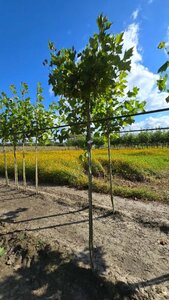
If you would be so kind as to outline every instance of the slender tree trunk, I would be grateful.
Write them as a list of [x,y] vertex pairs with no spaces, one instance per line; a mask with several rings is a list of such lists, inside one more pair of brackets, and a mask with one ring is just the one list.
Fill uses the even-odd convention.
[[15,143],[13,147],[14,153],[14,170],[15,184],[17,187],[18,188],[19,188],[18,181],[18,168],[17,161],[16,150],[16,146]]
[[92,144],[91,125],[91,106],[90,101],[91,100],[87,101],[87,145],[88,163],[88,192],[89,210],[89,251],[91,268],[93,269],[94,265],[93,267],[93,217],[92,198],[92,154],[91,152],[92,148]]
[[22,146],[23,161],[23,185],[26,191],[26,184],[27,186],[26,181],[26,170],[25,155],[25,147],[24,140]]
[[111,154],[110,139],[110,133],[108,133],[108,152],[109,168],[109,176],[110,190],[110,194],[111,202],[113,210],[113,214],[114,212],[114,201],[113,192],[112,177],[112,163]]
[[36,135],[35,150],[35,182],[36,194],[38,194],[38,144],[37,137]]
[[7,162],[6,151],[5,143],[3,140],[3,147],[4,161],[4,167],[5,173],[6,185],[9,186],[8,170],[7,166]]

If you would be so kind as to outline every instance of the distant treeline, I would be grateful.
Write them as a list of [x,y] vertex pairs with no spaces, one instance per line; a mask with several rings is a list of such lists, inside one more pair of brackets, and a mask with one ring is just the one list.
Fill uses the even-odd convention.
[[[164,146],[169,147],[169,130],[164,131],[158,130],[154,131],[146,131],[138,133],[116,134],[112,135],[111,138],[111,146],[114,147],[155,147]],[[53,140],[53,139],[49,140],[48,143],[39,142],[38,145],[44,147],[48,146],[67,147],[86,149],[86,139],[84,135],[73,135],[65,141],[61,143]],[[93,144],[94,148],[101,148],[105,146],[106,146],[106,140],[104,136],[95,137],[95,135],[92,140],[93,140]],[[31,144],[30,142],[26,143],[27,146],[34,146],[35,144],[32,140]],[[23,145],[22,144],[19,140],[18,145],[19,146]],[[10,142],[5,146],[11,146]],[[0,140],[0,147],[2,146]]]
[[[138,133],[139,134],[133,133],[111,135],[111,146],[118,147],[146,147],[153,146],[157,147],[162,146],[169,146],[169,130],[165,131],[158,130],[154,131],[146,131]],[[84,136],[83,135],[79,135],[77,136],[73,136],[68,139],[65,143],[65,146],[71,147],[84,148],[86,147],[86,141]],[[105,144],[105,138],[103,137],[93,137],[93,146],[96,148],[100,148],[104,146]]]

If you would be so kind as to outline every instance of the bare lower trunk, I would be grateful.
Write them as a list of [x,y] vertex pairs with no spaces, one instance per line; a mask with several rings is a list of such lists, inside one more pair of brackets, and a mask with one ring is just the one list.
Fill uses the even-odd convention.
[[6,150],[5,144],[3,141],[3,147],[4,161],[4,167],[5,173],[6,185],[9,186],[9,182],[8,173],[7,163]]
[[35,152],[35,182],[36,194],[38,194],[38,150],[37,137],[36,137]]
[[17,187],[18,188],[19,188],[18,181],[18,168],[17,161],[16,150],[16,146],[14,143],[14,149],[13,147],[14,153],[14,172],[15,184]]
[[23,185],[26,191],[26,184],[27,186],[26,181],[26,170],[25,155],[25,146],[24,141],[22,147],[23,161]]
[[111,155],[110,140],[110,134],[108,134],[108,153],[109,169],[109,176],[110,190],[110,194],[111,202],[113,210],[113,214],[114,212],[114,202],[113,191],[112,176],[112,162]]
[[88,192],[89,210],[89,246],[90,262],[92,270],[93,268],[93,217],[92,200],[92,156],[91,149],[92,151],[91,128],[91,112],[90,114],[91,109],[90,105],[90,101],[88,101],[87,104],[87,145],[88,163]]

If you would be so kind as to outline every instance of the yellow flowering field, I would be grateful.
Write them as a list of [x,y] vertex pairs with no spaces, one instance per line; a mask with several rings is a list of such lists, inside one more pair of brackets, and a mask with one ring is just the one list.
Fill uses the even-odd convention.
[[[114,194],[122,196],[156,200],[168,200],[169,166],[169,148],[146,148],[142,149],[111,149],[114,180]],[[40,183],[47,184],[67,185],[82,188],[87,188],[87,164],[85,155],[83,150],[60,150],[48,147],[39,147],[38,157],[39,167],[39,179]],[[93,173],[94,177],[93,184],[93,189],[96,191],[108,192],[109,188],[108,179],[108,166],[107,149],[93,149]],[[26,160],[27,180],[34,182],[35,164],[35,153],[32,148],[28,148],[26,152]],[[13,177],[13,155],[12,150],[7,152],[8,169],[10,177]],[[22,152],[19,148],[17,155],[20,181],[22,179]],[[0,175],[4,177],[3,155],[2,150],[0,153]],[[158,185],[160,191],[160,185],[164,187],[164,195],[157,189]]]

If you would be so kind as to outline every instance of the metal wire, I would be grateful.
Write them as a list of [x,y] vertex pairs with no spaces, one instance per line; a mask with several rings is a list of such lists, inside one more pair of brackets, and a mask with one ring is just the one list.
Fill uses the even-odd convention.
[[[154,110],[145,111],[143,112],[130,114],[126,114],[118,116],[114,116],[106,118],[97,119],[95,120],[91,120],[91,123],[97,123],[101,122],[102,123],[108,121],[112,121],[118,119],[143,115],[158,113],[163,112],[169,111],[169,107],[167,108],[160,109]],[[36,131],[43,131],[41,132],[48,130],[65,128],[75,126],[87,125],[87,122],[71,122],[73,123],[59,125],[55,126],[48,127],[42,128],[36,128]],[[143,131],[150,130],[164,130],[169,129],[168,127],[159,129],[161,128],[156,129],[152,128],[148,129],[142,129],[142,130]],[[141,130],[129,130],[125,131],[119,131],[122,133],[132,132],[136,132]],[[25,133],[25,131],[21,131],[21,130],[19,131],[15,131],[15,133],[20,134]],[[34,131],[33,129],[32,131]]]

